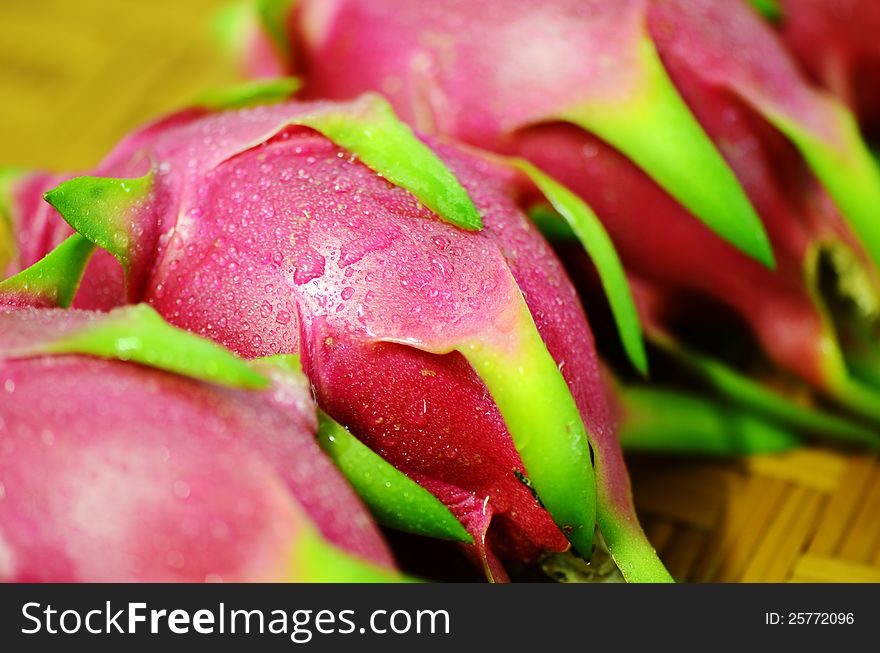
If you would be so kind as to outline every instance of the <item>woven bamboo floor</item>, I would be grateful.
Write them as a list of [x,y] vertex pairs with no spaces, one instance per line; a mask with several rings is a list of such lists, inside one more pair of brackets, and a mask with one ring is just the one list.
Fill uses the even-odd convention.
[[[0,0],[0,164],[74,171],[94,165],[119,137],[138,123],[183,104],[199,90],[235,79],[232,69],[211,50],[206,17],[225,0],[34,0]],[[783,455],[722,462],[640,457],[631,461],[637,505],[646,530],[675,577],[681,581],[715,582],[880,582],[880,465],[875,458],[811,448]]]
[[642,458],[631,461],[637,507],[647,533],[676,580],[698,582],[880,582],[880,464],[875,456],[842,453],[821,449],[807,448],[779,455],[755,457],[739,461],[711,462]]

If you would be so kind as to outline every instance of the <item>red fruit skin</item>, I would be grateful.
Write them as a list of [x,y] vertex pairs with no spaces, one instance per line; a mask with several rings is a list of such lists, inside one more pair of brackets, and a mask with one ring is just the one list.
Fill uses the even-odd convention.
[[880,45],[876,36],[880,30],[880,4],[872,0],[779,0],[782,16],[779,27],[783,39],[812,78],[832,91],[854,110],[869,135],[875,139],[880,133]]
[[[544,550],[565,550],[568,542],[519,477],[525,471],[505,425],[483,383],[453,350],[466,341],[498,331],[521,291],[539,331],[567,381],[588,429],[599,441],[623,497],[628,496],[628,481],[605,400],[591,333],[576,294],[557,258],[517,205],[525,186],[518,176],[449,146],[431,145],[467,189],[487,225],[481,232],[466,232],[444,222],[416,202],[407,190],[393,186],[321,136],[302,128],[279,129],[290,117],[323,105],[287,104],[213,115],[193,110],[165,119],[123,140],[98,169],[100,176],[143,175],[150,160],[157,171],[155,194],[170,199],[142,219],[160,228],[153,255],[141,257],[143,290],[138,299],[151,303],[169,322],[213,339],[246,357],[298,352],[322,407],[390,461],[450,503],[481,539],[485,510],[496,517],[491,539],[504,542],[499,553],[529,559]],[[82,284],[87,293],[103,281],[87,273]]]
[[[792,145],[758,115],[747,98],[770,96],[795,115],[822,131],[822,115],[811,103],[804,81],[772,32],[744,4],[711,0],[629,0],[612,5],[570,1],[509,0],[479,3],[443,0],[426,5],[395,0],[310,2],[300,2],[289,28],[297,55],[293,70],[306,79],[305,96],[344,99],[373,88],[383,91],[406,121],[489,149],[524,156],[580,194],[599,213],[627,267],[667,293],[702,293],[733,308],[751,327],[769,358],[811,383],[823,388],[826,327],[803,280],[808,247],[825,240],[842,239],[860,252],[838,214]],[[778,269],[771,271],[722,241],[625,157],[595,137],[568,125],[546,122],[544,117],[576,104],[586,83],[605,79],[588,62],[600,62],[602,51],[618,52],[621,25],[642,21],[680,92],[734,170],[763,221],[773,247]],[[708,29],[707,16],[723,26],[726,30]]]
[[[272,389],[264,392],[224,388],[138,365],[74,355],[0,359],[0,451],[0,581],[127,582],[277,581],[295,577],[295,548],[301,529],[311,521],[329,541],[351,553],[393,569],[391,556],[365,509],[315,442],[316,419],[306,387],[286,377],[276,379]],[[15,348],[36,340],[48,328],[53,333],[75,330],[92,319],[89,313],[31,310],[0,312],[2,347]]]

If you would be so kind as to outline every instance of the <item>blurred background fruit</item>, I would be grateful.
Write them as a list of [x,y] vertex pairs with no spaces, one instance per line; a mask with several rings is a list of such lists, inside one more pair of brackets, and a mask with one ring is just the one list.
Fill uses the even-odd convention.
[[75,170],[96,164],[115,142],[135,125],[187,102],[198,89],[234,80],[232,68],[219,61],[212,45],[211,18],[225,3],[221,0],[152,1],[124,0],[40,0],[36,2],[0,0],[2,18],[0,50],[0,95],[5,99],[0,110],[0,165],[13,164],[28,167]]

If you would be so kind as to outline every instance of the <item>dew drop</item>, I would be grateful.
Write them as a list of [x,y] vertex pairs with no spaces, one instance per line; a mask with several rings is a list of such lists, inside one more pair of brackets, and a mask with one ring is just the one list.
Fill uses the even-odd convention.
[[592,158],[598,155],[599,151],[598,145],[591,143],[586,143],[582,148],[582,153],[585,158]]
[[127,248],[129,244],[129,236],[123,230],[118,230],[113,233],[112,239],[114,246],[123,249]]
[[178,481],[174,482],[173,488],[173,492],[175,496],[181,499],[185,499],[189,497],[191,490],[189,484],[183,481]]

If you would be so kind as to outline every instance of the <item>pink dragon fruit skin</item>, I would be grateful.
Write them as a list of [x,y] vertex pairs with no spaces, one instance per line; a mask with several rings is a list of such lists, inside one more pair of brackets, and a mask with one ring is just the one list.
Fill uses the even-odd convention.
[[778,28],[784,40],[813,79],[825,86],[854,110],[868,134],[875,138],[880,132],[880,102],[877,91],[880,86],[880,49],[876,37],[880,24],[880,5],[870,0],[779,0],[778,5]]
[[[597,509],[599,528],[630,579],[668,580],[636,521],[627,476],[605,399],[590,331],[576,295],[554,254],[523,215],[516,199],[531,190],[514,171],[445,145],[429,144],[471,198],[484,229],[449,225],[449,213],[467,211],[447,181],[433,211],[430,198],[405,188],[379,176],[346,151],[298,124],[315,128],[314,116],[328,115],[338,124],[339,106],[355,114],[373,112],[377,99],[368,97],[348,105],[287,103],[232,112],[185,111],[133,134],[118,145],[92,177],[68,181],[46,197],[78,231],[113,252],[126,269],[127,301],[147,301],[173,324],[218,341],[246,358],[298,352],[321,406],[379,454],[440,498],[475,536],[475,554],[498,581],[505,577],[492,551],[529,560],[540,552],[567,549],[566,535],[588,557],[592,533],[590,510]],[[593,485],[585,434],[589,434],[598,471]],[[540,441],[546,435],[562,438],[562,448]],[[98,282],[85,274],[82,289]]]
[[[280,63],[305,79],[304,97],[346,98],[369,89],[382,90],[402,117],[426,131],[444,133],[495,151],[522,155],[580,194],[602,219],[628,267],[666,292],[701,293],[729,305],[749,324],[767,354],[779,365],[852,407],[876,415],[864,402],[852,399],[838,344],[810,283],[819,253],[828,247],[846,251],[875,289],[879,242],[871,208],[880,202],[880,179],[849,113],[808,84],[769,28],[746,3],[715,0],[627,0],[619,2],[504,0],[479,3],[445,0],[428,4],[383,0],[304,0],[291,4],[284,22],[291,59]],[[772,246],[775,270],[766,268],[756,240],[719,230],[707,217],[729,212],[733,224],[748,224],[750,206],[757,210]],[[729,185],[709,155],[695,145],[701,138],[680,115],[682,106],[709,136],[736,177]],[[733,208],[711,207],[685,189],[706,188]],[[683,99],[671,100],[663,76]]]
[[[0,579],[7,581],[136,581],[169,582],[393,579],[394,565],[387,548],[359,500],[314,442],[316,419],[304,378],[270,363],[260,364],[257,372],[215,346],[164,325],[152,310],[140,305],[105,314],[51,309],[0,309],[0,377],[2,381],[0,486],[4,490],[0,504]],[[176,339],[188,356],[180,359],[138,351],[157,329],[163,344]],[[156,360],[170,370],[180,362],[191,376],[122,360],[120,356],[137,361]],[[77,352],[104,346],[102,357]],[[215,375],[230,366],[239,379]],[[363,572],[345,574],[344,563]],[[206,369],[214,380],[197,379]],[[207,356],[208,366],[201,368],[199,359]]]

